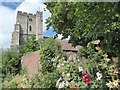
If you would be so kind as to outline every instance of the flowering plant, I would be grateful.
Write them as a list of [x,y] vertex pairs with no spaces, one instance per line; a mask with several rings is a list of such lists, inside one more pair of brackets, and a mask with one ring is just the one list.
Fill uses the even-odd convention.
[[91,80],[90,77],[88,73],[83,73],[82,76],[82,78],[87,85],[88,86],[92,85],[91,84]]

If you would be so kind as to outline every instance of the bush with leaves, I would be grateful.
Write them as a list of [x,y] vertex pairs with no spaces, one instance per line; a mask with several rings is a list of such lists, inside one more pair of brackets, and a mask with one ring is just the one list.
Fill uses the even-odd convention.
[[44,75],[40,73],[34,77],[32,81],[33,81],[32,84],[33,82],[32,87],[33,88],[52,88],[50,89],[55,88],[56,88],[55,85],[56,87],[56,83],[58,79],[60,76],[59,77],[59,72],[56,70],[52,71],[54,72],[48,73],[47,73]]
[[120,88],[119,83],[120,83],[119,70],[120,68],[118,64],[119,60],[119,58],[118,57],[114,57],[114,55],[110,55],[101,48],[100,48],[99,44],[102,42],[99,40],[95,40],[91,42],[87,45],[86,49],[85,47],[80,48],[79,54],[78,54],[80,57],[81,59],[81,55],[83,59],[83,56],[85,60],[81,63],[83,64],[82,67],[86,68],[86,71],[89,72],[92,78],[92,81],[97,84],[99,88],[108,88],[106,87],[112,88],[116,88],[116,89]]
[[20,57],[21,56],[25,54],[38,50],[39,50],[39,48],[38,39],[37,41],[35,35],[31,35],[33,36],[28,37],[24,40],[24,44],[19,46]]
[[42,67],[42,73],[46,73],[54,71],[56,69],[56,65],[54,65],[54,61],[53,63],[52,58],[54,58],[59,55],[61,55],[61,57],[65,56],[64,53],[61,48],[60,43],[56,40],[53,39],[53,38],[49,38],[45,40],[44,43],[45,44],[40,50],[40,60]]
[[4,80],[3,84],[2,82],[2,86],[3,90],[5,88],[15,88],[13,89],[17,88],[15,89],[20,88],[31,88],[32,87],[32,83],[30,78],[28,78],[28,76],[24,74],[25,75],[21,75],[17,74],[16,76],[11,76],[13,77],[9,80]]
[[8,77],[8,79],[10,75],[17,75],[15,74],[19,73],[20,69],[20,58],[19,53],[15,51],[12,49],[6,49],[8,50],[3,50],[2,57],[2,74],[3,78],[4,78]]
[[15,88],[13,89],[22,88],[32,88],[32,78],[29,76],[26,68],[22,68],[18,74],[13,76],[14,75],[9,75],[9,79],[8,77],[4,79],[4,81],[2,82],[2,86],[3,90],[5,88]]
[[[56,40],[52,38],[47,38],[49,39],[46,39],[41,42],[39,42],[40,46],[40,63],[42,67],[42,72],[38,72],[40,73],[33,79],[33,87],[36,88],[54,88],[56,87],[56,83],[59,77],[59,71],[55,68],[57,68],[58,61],[59,59],[60,58],[65,57],[65,55],[61,48],[61,47],[60,43]],[[61,56],[59,57],[58,59],[58,56]]]

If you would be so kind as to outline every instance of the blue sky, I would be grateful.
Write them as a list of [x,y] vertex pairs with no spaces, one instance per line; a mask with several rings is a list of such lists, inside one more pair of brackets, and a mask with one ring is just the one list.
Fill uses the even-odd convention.
[[46,30],[46,26],[45,22],[46,18],[47,18],[51,15],[49,11],[48,10],[44,12],[43,8],[47,8],[46,7],[42,2],[39,2],[39,0],[36,0],[34,3],[34,0],[26,0],[22,2],[1,2],[0,5],[0,42],[1,40],[0,45],[0,47],[4,48],[8,48],[9,47],[11,43],[12,33],[14,29],[14,27],[16,16],[16,12],[19,10],[25,12],[32,13],[36,13],[36,12],[40,7],[40,11],[43,11],[43,26],[44,36],[50,36],[48,37],[55,35],[55,32],[53,32],[53,28],[51,27],[47,32]]
[[2,5],[14,10],[23,2],[2,2]]

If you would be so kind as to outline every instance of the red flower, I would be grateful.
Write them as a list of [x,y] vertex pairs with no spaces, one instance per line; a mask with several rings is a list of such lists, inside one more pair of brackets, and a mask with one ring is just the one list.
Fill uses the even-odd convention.
[[90,77],[88,73],[83,73],[82,76],[82,78],[87,85],[90,86],[91,84],[91,82]]
[[86,78],[84,81],[89,87],[91,84],[91,82],[90,78]]
[[82,78],[86,78],[90,76],[88,75],[90,74],[84,73],[82,74]]

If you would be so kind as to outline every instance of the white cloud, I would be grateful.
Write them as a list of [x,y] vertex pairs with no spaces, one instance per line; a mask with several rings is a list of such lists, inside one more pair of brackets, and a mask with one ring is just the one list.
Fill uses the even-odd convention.
[[11,41],[11,34],[14,27],[13,25],[15,25],[12,23],[15,23],[15,17],[14,19],[15,15],[15,13],[14,15],[15,11],[1,5],[0,8],[0,47],[6,48],[10,45]]
[[[43,9],[43,8],[47,8],[46,7],[41,1],[37,0],[36,1],[32,0],[27,0],[25,1],[21,4],[18,6],[16,10],[12,10],[4,6],[0,5],[0,42],[1,40],[0,45],[0,47],[7,48],[9,47],[11,43],[12,33],[14,29],[14,27],[16,16],[17,11],[19,10],[23,12],[33,13],[35,14],[37,10],[43,11]],[[43,13],[43,22],[44,22],[46,21],[44,20],[50,16],[50,14],[48,10],[47,10],[44,12]],[[44,23],[43,24],[43,31],[47,30],[46,29],[46,27],[45,23]]]

